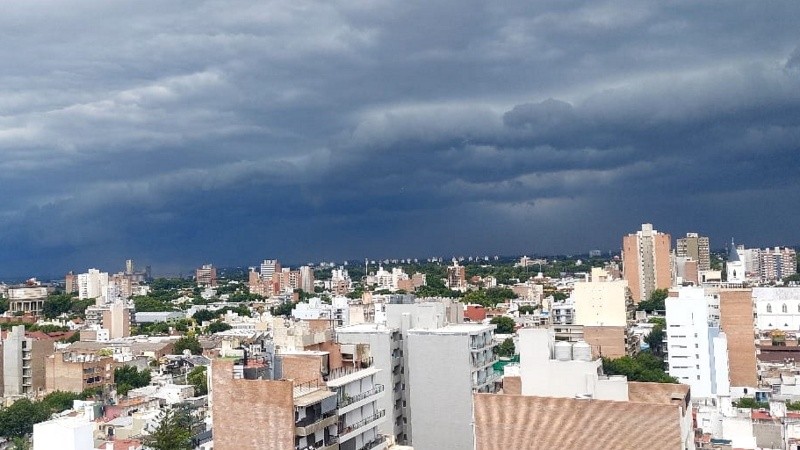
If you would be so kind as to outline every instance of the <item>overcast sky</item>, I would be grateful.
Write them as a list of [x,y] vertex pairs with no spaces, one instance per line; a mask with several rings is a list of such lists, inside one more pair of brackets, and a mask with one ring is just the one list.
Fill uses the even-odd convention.
[[749,246],[800,244],[800,2],[503,1],[198,1],[25,0],[0,4],[0,276],[55,274],[94,267],[117,272],[130,257],[162,274],[211,262],[217,265],[253,265],[268,257],[294,262],[359,258],[575,253],[592,249],[619,250],[622,236],[646,221],[676,237],[692,231],[710,236],[714,249],[732,238]]

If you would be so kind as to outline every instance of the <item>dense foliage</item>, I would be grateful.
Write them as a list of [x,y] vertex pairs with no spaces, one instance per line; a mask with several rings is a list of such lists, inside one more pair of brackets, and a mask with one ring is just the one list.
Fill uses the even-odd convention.
[[193,419],[188,411],[178,408],[174,409],[169,409],[162,413],[158,426],[148,435],[144,437],[143,442],[147,447],[153,450],[191,450],[193,447],[191,442],[192,434],[192,425]]
[[651,294],[647,300],[640,302],[638,306],[638,310],[650,312],[657,311],[665,311],[665,301],[668,295],[668,289],[655,289]]
[[515,352],[515,346],[512,338],[506,338],[497,348],[497,352],[498,356],[506,357],[510,357],[514,356]]
[[664,371],[664,361],[648,352],[641,352],[634,356],[626,356],[615,359],[603,358],[603,369],[605,374],[610,375],[626,375],[630,381],[670,383],[678,383],[677,379],[670,376]]
[[208,394],[206,366],[196,366],[187,376],[187,382],[193,385],[195,389],[195,394],[199,396]]
[[202,354],[202,348],[197,338],[193,336],[184,336],[176,341],[174,349],[175,354],[182,354],[184,350],[189,350],[193,354],[197,355]]
[[150,370],[144,369],[140,371],[134,366],[125,365],[121,367],[117,367],[114,372],[114,379],[117,386],[117,392],[121,395],[126,395],[132,389],[146,386],[150,384],[151,378]]
[[214,321],[216,322],[212,322],[208,327],[207,330],[209,334],[213,334],[219,332],[230,330],[232,326],[224,322],[218,321]]
[[51,415],[71,408],[74,400],[84,400],[94,394],[90,390],[80,394],[69,392],[55,391],[43,397],[40,401],[32,401],[28,399],[20,399],[7,407],[0,409],[0,436],[10,439],[23,437],[32,433],[33,425],[49,419]]
[[508,300],[517,297],[512,290],[507,288],[490,288],[488,289],[480,289],[467,292],[462,299],[462,302],[469,304],[478,304],[487,307],[495,307],[498,303],[502,303]]
[[515,322],[512,318],[505,316],[498,316],[491,319],[490,323],[496,326],[495,334],[513,334],[515,327]]
[[[742,398],[738,400],[733,402],[732,402],[734,407],[742,408],[757,409],[769,409],[769,402],[759,402],[752,398]],[[787,409],[793,409],[789,407],[791,402],[787,402]]]

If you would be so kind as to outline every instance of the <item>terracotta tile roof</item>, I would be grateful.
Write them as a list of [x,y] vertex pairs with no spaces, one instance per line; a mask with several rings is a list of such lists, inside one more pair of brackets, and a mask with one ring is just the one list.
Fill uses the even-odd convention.
[[488,394],[474,394],[476,450],[535,449],[565,449],[578,450],[617,449],[646,449],[650,450],[682,448],[679,407],[675,405],[543,397]]

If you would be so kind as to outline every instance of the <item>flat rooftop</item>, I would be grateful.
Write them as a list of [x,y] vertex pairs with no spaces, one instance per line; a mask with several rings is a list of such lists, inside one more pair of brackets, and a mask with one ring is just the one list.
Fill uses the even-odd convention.
[[492,330],[496,328],[494,325],[474,324],[468,324],[452,324],[441,328],[433,329],[425,329],[417,328],[409,330],[409,333],[418,334],[435,334],[458,335],[467,335],[476,334]]
[[367,323],[363,323],[361,324],[357,324],[341,327],[336,328],[336,333],[385,333],[387,334],[396,331],[396,329],[387,327],[383,324]]

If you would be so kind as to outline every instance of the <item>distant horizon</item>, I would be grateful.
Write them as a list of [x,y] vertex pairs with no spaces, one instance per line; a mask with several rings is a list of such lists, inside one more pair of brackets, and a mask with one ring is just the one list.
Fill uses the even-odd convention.
[[[464,256],[466,263],[469,257],[489,258],[491,263],[496,255],[502,260],[512,260],[527,256],[533,259],[563,257],[569,258],[588,257],[591,250],[600,250],[603,258],[620,255],[622,251],[592,249],[581,253],[528,254],[524,253],[512,254],[470,254],[443,256],[435,256],[442,259],[442,264],[449,265],[453,257],[459,258]],[[224,270],[235,269],[246,269],[250,267],[258,267],[263,259],[276,259],[273,257],[265,257],[252,264],[241,265],[235,264],[217,264],[212,261],[205,261],[197,263],[194,267],[187,267],[179,271],[159,272],[152,263],[139,265],[134,259],[134,269],[138,272],[143,271],[146,266],[151,266],[153,278],[192,277],[196,268],[204,264],[213,264],[215,268]],[[47,274],[24,276],[26,275],[9,276],[0,274],[0,283],[19,283],[35,277],[40,282],[48,282],[62,280],[69,270],[65,270],[62,275]],[[283,267],[297,268],[303,265],[312,265],[317,267],[321,264],[334,262],[337,266],[342,265],[346,260],[351,266],[359,264],[363,265],[364,259],[322,259],[318,261],[307,261],[300,263],[278,259]],[[124,271],[124,261],[123,259],[119,270],[109,270],[98,265],[81,270],[72,269],[75,274],[84,273],[92,267],[111,274]],[[376,265],[386,260],[395,260],[399,261],[403,259],[408,261],[409,257],[384,257],[379,259],[375,258],[369,258],[371,266],[374,260]],[[722,247],[711,248],[710,253],[725,255],[729,249],[727,245]],[[427,259],[436,257],[431,255],[424,257],[416,257],[419,263],[428,263]],[[780,248],[789,247],[800,251],[800,244],[790,245],[780,244]],[[773,248],[777,245],[750,247],[745,248]],[[389,262],[390,266],[396,264]],[[411,260],[416,259],[412,255]],[[484,261],[473,261],[472,263]]]

